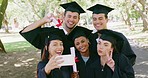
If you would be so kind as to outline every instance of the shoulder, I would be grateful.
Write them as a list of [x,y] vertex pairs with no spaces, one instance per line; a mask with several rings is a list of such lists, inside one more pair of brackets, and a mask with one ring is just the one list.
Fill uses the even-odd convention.
[[113,57],[115,59],[117,59],[121,62],[128,61],[128,59],[124,54],[120,53],[115,53]]
[[119,58],[114,58],[119,60],[115,62],[122,68],[126,67],[130,65],[130,61],[129,60],[124,54],[120,53],[119,53],[115,56]]
[[40,61],[37,66],[39,69],[42,68],[44,68],[46,66],[47,62],[41,61]]
[[76,26],[75,29],[83,30],[90,31],[92,32],[93,31],[85,27],[80,26]]

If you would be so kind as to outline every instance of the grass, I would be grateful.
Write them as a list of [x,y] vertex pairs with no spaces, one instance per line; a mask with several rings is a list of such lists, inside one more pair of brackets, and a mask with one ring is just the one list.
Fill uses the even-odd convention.
[[32,46],[29,42],[25,41],[20,41],[20,42],[6,43],[4,45],[6,52],[25,52],[32,51],[36,50],[36,48]]

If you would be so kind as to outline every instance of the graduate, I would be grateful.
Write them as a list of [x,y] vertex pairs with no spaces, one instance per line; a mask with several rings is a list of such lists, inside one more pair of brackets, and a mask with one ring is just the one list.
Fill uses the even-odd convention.
[[124,44],[119,44],[125,41],[124,40],[122,37],[122,36],[111,30],[104,29],[99,31],[96,33],[100,33],[102,35],[98,38],[97,43],[97,52],[99,59],[98,58],[94,64],[92,64],[92,67],[94,71],[94,76],[95,74],[94,78],[135,78],[134,71],[132,65],[131,65],[129,60],[125,55],[120,52],[122,50],[120,50],[123,45]]
[[77,26],[78,21],[79,23],[80,18],[80,14],[85,13],[85,12],[81,7],[79,4],[74,1],[72,2],[61,4],[59,5],[65,9],[65,10],[63,18],[63,25],[58,28],[55,28],[53,26],[49,27],[44,27],[42,28],[41,26],[47,23],[49,23],[54,20],[49,19],[52,18],[52,15],[48,16],[50,15],[47,15],[43,18],[29,25],[22,30],[20,32],[21,35],[29,42],[34,46],[37,48],[42,50],[41,53],[42,56],[43,48],[42,42],[45,40],[42,39],[42,35],[41,33],[45,32],[49,33],[53,33],[51,32],[54,28],[58,33],[58,31],[63,31],[66,37],[67,42],[66,40],[65,45],[66,43],[65,50],[65,54],[69,54],[70,52],[70,47],[71,47],[75,46],[72,44],[72,40],[70,40],[73,35],[72,32],[75,30],[84,30],[84,32],[87,31],[91,31],[86,28],[79,26]]
[[[87,9],[88,10],[93,12],[92,15],[93,25],[95,29],[94,29],[92,33],[93,33],[92,37],[90,37],[92,42],[94,46],[93,47],[94,49],[92,50],[96,50],[97,46],[97,41],[96,43],[95,39],[98,38],[98,34],[96,32],[99,30],[103,29],[107,29],[107,24],[109,19],[108,18],[108,13],[112,11],[113,9],[114,11],[114,9],[104,5],[98,4],[95,5]],[[134,65],[136,60],[136,56],[133,50],[132,50],[130,45],[127,39],[122,33],[117,32],[115,33],[119,35],[124,39],[123,46],[122,48],[121,46],[121,51],[120,52],[124,54],[130,61],[131,65]]]
[[92,51],[90,47],[91,45],[91,43],[89,41],[88,36],[89,38],[89,33],[91,32],[87,31],[87,33],[85,33],[82,31],[75,31],[74,35],[72,40],[73,40],[76,50],[76,56],[78,61],[76,62],[77,66],[78,73],[80,78],[93,78],[93,74],[92,71],[94,70],[90,69],[91,64],[98,58],[95,57],[97,56],[92,54],[94,53],[90,51]]
[[[43,36],[41,37],[44,37],[45,41],[44,39],[45,43],[42,43],[46,46],[44,46],[44,50],[42,56],[42,60],[38,63],[37,70],[37,77],[40,78],[71,78],[72,70],[72,66],[59,66],[59,63],[60,65],[63,61],[61,57],[56,57],[62,55],[64,52],[64,39],[62,38],[64,34],[63,34],[60,32],[52,32],[54,33],[50,33]],[[77,78],[76,76],[75,78]]]

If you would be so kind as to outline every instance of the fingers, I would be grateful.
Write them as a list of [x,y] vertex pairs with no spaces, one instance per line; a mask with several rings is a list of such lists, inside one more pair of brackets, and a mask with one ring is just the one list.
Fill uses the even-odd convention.
[[110,56],[108,57],[112,58],[112,56],[113,52],[111,50],[110,52]]
[[109,60],[110,57],[110,53],[108,52],[106,52],[106,56]]
[[115,66],[115,63],[113,59],[111,59],[107,61],[107,65],[111,68]]
[[53,70],[53,69],[62,67],[58,65],[65,61],[61,60],[63,58],[61,57],[57,57],[57,55],[54,56],[52,56],[48,62],[47,64],[48,68]]
[[47,16],[49,18],[50,18],[54,15],[52,13],[48,13]]

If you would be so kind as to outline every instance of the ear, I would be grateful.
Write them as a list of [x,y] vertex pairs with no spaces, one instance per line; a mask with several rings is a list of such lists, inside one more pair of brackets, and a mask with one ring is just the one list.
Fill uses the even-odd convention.
[[114,48],[111,48],[110,52],[113,52],[114,50]]
[[47,50],[47,46],[45,46],[45,50]]
[[91,44],[88,38],[87,40],[88,44]]

